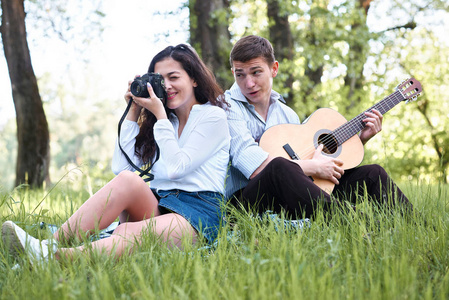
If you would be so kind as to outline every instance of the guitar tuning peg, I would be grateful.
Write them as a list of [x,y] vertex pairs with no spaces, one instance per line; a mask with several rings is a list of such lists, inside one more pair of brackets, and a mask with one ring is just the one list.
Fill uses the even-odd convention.
[[408,78],[403,80],[396,86],[396,88],[394,89],[398,90],[401,88],[399,87],[403,85],[409,80],[411,79],[409,78]]
[[416,101],[418,97],[418,96],[422,95],[420,93],[412,97],[405,101],[406,104],[410,103],[408,102]]

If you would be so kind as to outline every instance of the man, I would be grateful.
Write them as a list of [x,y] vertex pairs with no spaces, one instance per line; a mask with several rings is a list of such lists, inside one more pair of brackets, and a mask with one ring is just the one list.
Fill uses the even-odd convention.
[[[273,48],[269,41],[261,37],[252,35],[241,38],[234,46],[230,55],[230,61],[235,83],[225,94],[226,100],[231,105],[228,120],[231,136],[231,165],[227,182],[227,195],[233,204],[241,203],[245,206],[250,206],[260,213],[270,209],[278,213],[283,211],[291,217],[311,217],[317,204],[321,202],[326,211],[332,203],[342,204],[337,197],[345,196],[345,200],[355,201],[357,194],[368,193],[378,204],[403,203],[411,210],[412,206],[404,195],[391,180],[383,168],[377,165],[367,165],[344,171],[341,160],[322,155],[322,144],[316,149],[312,158],[307,160],[291,160],[271,156],[258,145],[259,140],[265,130],[275,125],[287,123],[300,124],[300,120],[294,111],[285,105],[281,96],[272,89],[273,78],[278,74],[279,64],[275,59]],[[382,129],[382,116],[379,111],[366,112],[365,127],[360,133],[359,137],[364,144]],[[313,183],[311,176],[331,181],[336,186],[330,196]]]

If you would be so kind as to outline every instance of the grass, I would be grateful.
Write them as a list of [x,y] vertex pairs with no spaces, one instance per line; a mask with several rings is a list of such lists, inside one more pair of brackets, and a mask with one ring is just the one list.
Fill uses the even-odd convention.
[[[232,231],[227,225],[220,234],[216,248],[207,248],[203,244],[188,246],[182,251],[165,247],[153,236],[147,236],[133,255],[127,255],[118,260],[105,255],[79,256],[72,262],[59,262],[51,260],[47,265],[30,269],[23,257],[19,259],[23,267],[17,270],[10,269],[18,260],[8,255],[4,243],[0,240],[0,299],[234,299],[449,299],[449,234],[447,230],[449,219],[447,205],[448,187],[444,185],[421,185],[407,186],[404,190],[415,206],[414,214],[403,217],[398,209],[390,214],[363,201],[357,205],[364,215],[347,212],[335,213],[327,222],[321,212],[308,229],[294,230],[268,218],[254,218],[250,214],[232,210],[231,214],[236,223]],[[31,191],[24,188],[0,195],[0,221],[11,219],[25,227],[32,234],[42,238],[49,234],[35,225],[42,221],[59,225],[88,197],[88,193],[75,191],[62,184],[51,191]]]

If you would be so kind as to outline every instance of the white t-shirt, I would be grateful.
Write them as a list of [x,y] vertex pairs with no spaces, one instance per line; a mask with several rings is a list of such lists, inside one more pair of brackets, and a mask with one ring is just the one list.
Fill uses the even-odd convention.
[[[156,178],[150,183],[152,188],[164,190],[178,189],[191,192],[206,191],[218,192],[224,194],[224,187],[229,160],[230,136],[227,121],[227,115],[223,109],[206,103],[201,105],[194,105],[180,137],[177,137],[179,122],[175,114],[171,114],[168,120],[158,120],[154,127],[154,136],[160,150],[160,158],[154,165],[151,172]],[[135,139],[140,129],[136,122],[125,120],[122,125],[120,136],[121,146],[136,166],[143,166],[143,161],[135,153]],[[134,170],[123,155],[116,142],[112,163],[112,170],[116,175],[123,170]]]

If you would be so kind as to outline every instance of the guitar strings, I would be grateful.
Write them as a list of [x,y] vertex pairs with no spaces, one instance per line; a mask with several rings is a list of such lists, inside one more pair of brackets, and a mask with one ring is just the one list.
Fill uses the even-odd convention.
[[[372,111],[372,109],[376,109],[380,111],[382,115],[387,112],[399,103],[405,99],[400,90],[398,90],[390,95],[386,97],[381,101],[362,113],[357,116],[348,122],[335,129],[334,131],[330,131],[325,138],[323,138],[320,144],[323,144],[328,150],[332,145],[334,140],[337,140],[337,148],[342,144],[348,139],[354,135],[365,127],[365,125],[362,120],[367,117],[363,114],[368,111]],[[301,153],[297,153],[299,158],[312,156],[319,144],[315,144],[318,141],[313,141],[314,144],[303,150]],[[350,129],[343,129],[348,127]]]
[[[366,111],[355,118],[349,121],[347,126],[345,124],[334,130],[335,135],[337,139],[343,143],[345,141],[354,135],[365,127],[364,122],[363,124],[362,120],[367,117],[364,114]],[[378,110],[383,115],[403,100],[400,96],[395,93],[387,97],[380,102],[373,106],[369,109],[367,111],[371,111],[374,109]],[[348,127],[348,130],[339,130],[343,127]],[[343,142],[339,137],[344,138]],[[388,101],[390,100],[397,100],[395,101]]]
[[[339,146],[350,137],[354,135],[359,131],[365,127],[362,121],[366,116],[362,113],[347,123],[328,133],[328,136],[322,140],[320,144],[325,144],[323,145],[327,147],[331,146],[331,141],[337,138],[338,146]],[[385,98],[380,102],[375,105],[366,111],[370,111],[374,108],[378,109],[383,114],[389,110],[402,100],[397,93],[393,93],[393,94]],[[354,123],[358,124],[360,128],[356,131],[351,134],[348,138],[342,141],[338,139],[346,133],[346,134],[351,131],[347,130],[340,130],[344,126],[350,126],[354,127]],[[318,144],[315,144],[306,149],[298,155],[305,157],[304,155],[311,155],[315,150],[318,146]],[[389,106],[387,101],[391,99],[389,98],[393,98],[398,101],[394,104]],[[388,109],[381,110],[385,105]]]
[[385,98],[380,102],[370,108],[353,119],[349,121],[347,125],[345,124],[336,129],[332,132],[337,140],[338,140],[340,145],[345,141],[354,135],[365,127],[363,120],[367,117],[363,114],[367,111],[371,111],[375,109],[380,111],[382,115],[384,114],[403,100],[398,93],[395,93]]

